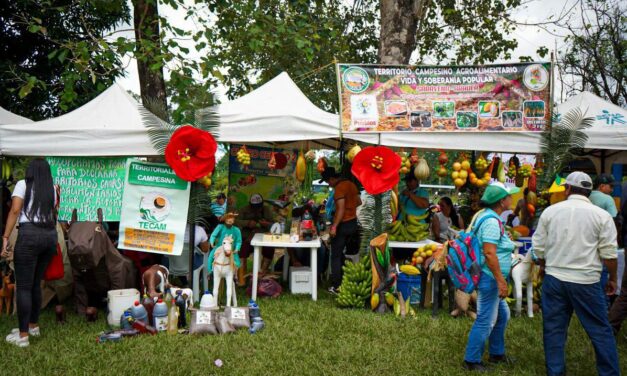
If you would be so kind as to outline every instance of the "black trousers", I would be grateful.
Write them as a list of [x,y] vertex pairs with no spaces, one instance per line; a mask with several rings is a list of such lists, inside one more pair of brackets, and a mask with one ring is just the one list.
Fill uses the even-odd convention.
[[344,257],[344,250],[347,243],[358,231],[357,220],[353,219],[345,222],[340,223],[337,227],[335,237],[332,238],[331,243],[331,283],[333,287],[337,288],[341,285],[343,272],[342,269]]
[[57,232],[55,228],[43,228],[30,223],[21,223],[14,252],[14,259],[16,283],[16,291],[17,309],[20,332],[28,332],[28,323],[38,323],[42,300],[41,287],[41,281],[44,275],[46,268],[52,257],[56,253],[57,237]]

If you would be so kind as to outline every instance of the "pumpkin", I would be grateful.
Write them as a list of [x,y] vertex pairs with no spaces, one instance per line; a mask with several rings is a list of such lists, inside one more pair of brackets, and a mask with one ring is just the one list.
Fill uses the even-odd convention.
[[303,182],[305,180],[305,176],[307,168],[306,165],[306,161],[302,151],[299,154],[296,165],[296,170],[295,172],[296,178],[299,182]]
[[511,229],[517,232],[523,237],[528,237],[530,233],[530,229],[527,226],[521,225],[517,226],[515,226]]

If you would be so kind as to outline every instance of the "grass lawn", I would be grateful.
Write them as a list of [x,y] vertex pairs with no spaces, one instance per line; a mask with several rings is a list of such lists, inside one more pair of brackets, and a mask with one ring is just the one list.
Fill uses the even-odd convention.
[[[260,299],[260,308],[267,328],[253,336],[243,330],[229,336],[147,335],[124,340],[120,343],[96,344],[96,335],[106,328],[105,316],[99,311],[99,322],[90,324],[73,314],[68,314],[68,323],[62,327],[54,322],[54,312],[50,309],[44,310],[41,321],[42,337],[32,338],[30,347],[21,349],[0,341],[0,365],[2,375],[76,375],[106,374],[179,375],[337,375],[448,375],[465,374],[461,367],[467,335],[472,323],[469,318],[453,319],[443,312],[439,318],[432,319],[428,311],[419,311],[417,319],[398,319],[391,314],[378,315],[365,310],[338,309],[329,295],[321,290],[317,302],[311,301],[308,295],[297,296],[285,295],[276,299]],[[507,330],[507,351],[518,360],[515,365],[494,367],[493,374],[544,375],[541,316],[535,318],[513,318]],[[569,375],[596,375],[593,348],[577,320],[572,320],[567,348],[567,362]],[[0,316],[0,332],[4,337],[16,324],[16,317]],[[627,371],[627,342],[622,335],[619,341],[619,353],[622,371]],[[218,357],[225,365],[218,369],[213,363]],[[245,301],[243,291],[238,291],[241,304]]]

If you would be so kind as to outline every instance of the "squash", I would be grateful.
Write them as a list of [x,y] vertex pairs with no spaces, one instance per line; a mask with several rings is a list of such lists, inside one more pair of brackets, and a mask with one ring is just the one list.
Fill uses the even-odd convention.
[[299,182],[303,182],[305,180],[306,170],[307,170],[306,161],[302,151],[301,151],[297,160],[296,165],[296,170],[295,172],[296,178]]
[[530,233],[530,229],[526,226],[522,225],[520,225],[512,228],[512,230],[517,232],[523,237],[528,237]]
[[346,159],[351,163],[352,163],[356,155],[361,151],[361,147],[358,145],[354,145],[348,152],[346,155]]
[[428,178],[430,173],[429,167],[426,160],[423,158],[419,158],[418,162],[414,169],[414,173],[415,177],[419,180],[424,180]]

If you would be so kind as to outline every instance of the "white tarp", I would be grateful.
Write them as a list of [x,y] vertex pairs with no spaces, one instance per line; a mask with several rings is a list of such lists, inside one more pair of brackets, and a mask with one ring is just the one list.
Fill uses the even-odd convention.
[[32,120],[13,113],[1,107],[0,108],[0,124],[19,124],[30,123],[34,122]]
[[157,155],[150,140],[142,118],[141,105],[136,101],[118,84],[114,84],[98,96],[78,109],[64,115],[54,118],[27,124],[15,124],[0,125],[0,154],[20,156],[148,156]]
[[589,138],[586,144],[586,149],[600,149],[627,150],[627,112],[626,110],[603,99],[589,92],[582,92],[563,103],[557,106],[557,113],[563,114],[576,107],[580,108],[584,117],[592,117],[594,120],[593,126],[585,131]]
[[315,141],[320,146],[325,146],[335,148],[340,144],[336,141],[339,137],[339,120],[338,115],[326,112],[313,104],[302,92],[286,72],[284,72],[253,91],[241,97],[222,104],[212,109],[217,112],[220,120],[218,141],[229,143],[259,144],[268,143],[284,143],[283,147],[297,146],[304,141]]

